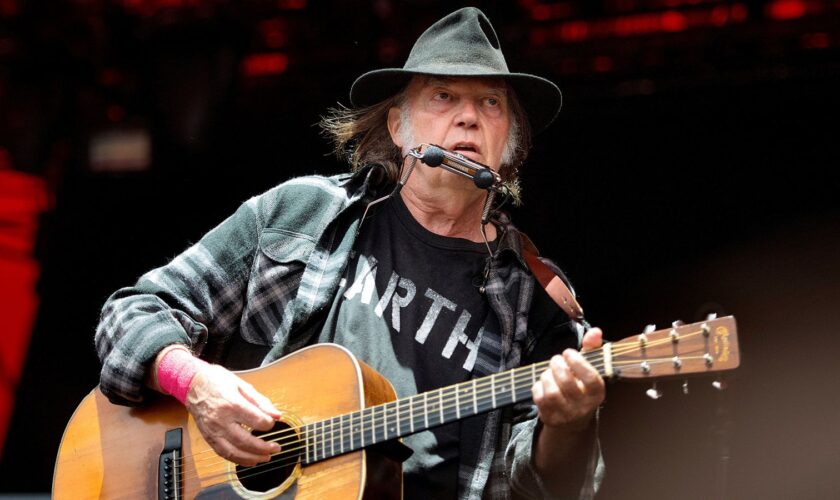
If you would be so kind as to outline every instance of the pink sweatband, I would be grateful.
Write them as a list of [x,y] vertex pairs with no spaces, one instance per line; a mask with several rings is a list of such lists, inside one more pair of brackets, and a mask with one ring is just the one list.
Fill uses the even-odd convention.
[[158,379],[158,383],[163,392],[171,395],[177,399],[183,404],[186,404],[187,395],[192,379],[201,367],[207,365],[207,363],[195,357],[185,349],[175,348],[166,353],[159,363],[157,375]]

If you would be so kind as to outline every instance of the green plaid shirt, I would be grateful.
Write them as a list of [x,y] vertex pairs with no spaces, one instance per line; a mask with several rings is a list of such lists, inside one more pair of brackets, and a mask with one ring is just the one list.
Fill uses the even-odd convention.
[[[267,364],[305,345],[309,339],[308,321],[329,307],[351,253],[363,210],[373,191],[370,168],[357,173],[326,177],[312,176],[293,179],[247,201],[231,216],[166,265],[142,275],[134,286],[117,290],[105,303],[94,341],[102,364],[100,389],[115,404],[140,405],[149,394],[144,382],[148,365],[163,347],[176,343],[185,345],[203,359],[235,368]],[[503,215],[499,217],[500,242],[487,283],[486,294],[503,330],[498,338],[482,339],[474,377],[550,356],[554,343],[541,341],[544,337],[578,345],[584,326],[566,319],[542,333],[528,324],[534,293],[542,293],[521,257],[522,237]],[[473,454],[462,455],[459,470],[459,498],[549,498],[532,466],[532,445],[537,422],[535,408],[529,404],[489,413]],[[573,498],[592,498],[604,470],[594,428],[568,493]]]

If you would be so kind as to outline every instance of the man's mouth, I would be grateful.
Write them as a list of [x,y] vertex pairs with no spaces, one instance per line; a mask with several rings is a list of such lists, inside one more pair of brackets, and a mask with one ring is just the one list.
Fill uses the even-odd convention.
[[467,152],[476,153],[480,154],[480,150],[476,144],[469,142],[457,142],[451,149],[452,151],[457,152],[462,154]]

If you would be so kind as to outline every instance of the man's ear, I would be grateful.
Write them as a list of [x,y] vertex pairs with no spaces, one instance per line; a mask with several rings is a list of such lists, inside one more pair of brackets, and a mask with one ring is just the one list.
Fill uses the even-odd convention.
[[387,126],[393,143],[402,150],[404,146],[401,142],[400,133],[400,128],[402,124],[401,115],[401,109],[397,107],[391,107],[388,112],[387,121]]

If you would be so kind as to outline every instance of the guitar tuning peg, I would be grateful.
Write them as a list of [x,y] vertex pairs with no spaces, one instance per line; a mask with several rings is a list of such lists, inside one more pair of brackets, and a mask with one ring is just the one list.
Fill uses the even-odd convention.
[[681,320],[677,320],[671,323],[673,328],[677,328],[683,326],[685,323]]
[[713,312],[707,315],[706,320],[709,321],[717,319],[717,313]]
[[645,334],[654,332],[655,330],[656,332],[656,325],[654,324],[649,324],[645,326],[644,331]]
[[684,380],[682,384],[682,391],[685,395],[689,394],[689,389],[688,380]]
[[646,393],[647,396],[654,400],[656,400],[662,397],[662,393],[657,387],[657,386],[656,382],[654,382],[650,389],[647,390]]
[[712,382],[712,386],[719,391],[723,391],[727,388],[727,384],[726,383],[723,379],[719,378]]

